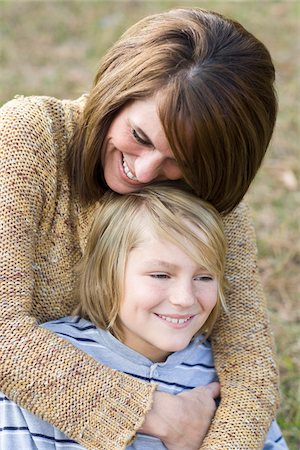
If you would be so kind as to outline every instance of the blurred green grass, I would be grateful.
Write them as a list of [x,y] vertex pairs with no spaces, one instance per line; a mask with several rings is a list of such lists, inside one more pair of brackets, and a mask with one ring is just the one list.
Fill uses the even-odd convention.
[[276,131],[264,163],[247,196],[252,208],[258,238],[259,264],[273,326],[281,375],[282,404],[278,419],[291,450],[300,450],[300,310],[299,306],[300,240],[300,196],[299,192],[300,166],[299,94],[300,90],[299,66],[300,44],[300,5],[298,1],[172,1],[133,1],[129,0],[119,1],[0,1],[0,105],[17,94],[32,95],[51,95],[62,98],[74,98],[89,90],[101,56],[105,51],[127,27],[145,15],[178,6],[198,6],[219,11],[237,19],[266,44],[271,52],[277,71],[277,86],[280,105]]

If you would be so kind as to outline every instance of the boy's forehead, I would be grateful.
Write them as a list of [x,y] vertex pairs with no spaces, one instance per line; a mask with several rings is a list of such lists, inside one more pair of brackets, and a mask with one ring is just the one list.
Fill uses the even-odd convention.
[[198,225],[195,219],[196,218],[190,219],[185,216],[177,215],[173,214],[173,217],[164,217],[161,215],[153,216],[147,211],[142,211],[138,223],[138,230],[137,230],[141,237],[151,234],[154,237],[168,236],[177,237],[188,239],[192,236],[199,237],[200,240],[207,239],[202,230],[200,224],[200,219]]
[[[144,216],[139,232],[137,245],[152,241],[168,242],[178,247],[190,256],[193,255],[198,259],[203,252],[203,247],[200,243],[208,245],[208,238],[197,224],[184,217],[175,218],[177,223],[172,226],[172,222],[168,224],[164,223],[162,224],[158,217],[157,221],[152,219],[146,220]],[[181,224],[181,228],[177,226]]]

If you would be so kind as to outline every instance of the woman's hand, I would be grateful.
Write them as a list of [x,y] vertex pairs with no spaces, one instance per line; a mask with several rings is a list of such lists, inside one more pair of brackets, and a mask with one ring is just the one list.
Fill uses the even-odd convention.
[[156,391],[154,395],[154,399],[152,408],[148,414],[142,427],[139,431],[146,434],[158,437],[165,445],[170,450],[198,450],[209,428],[216,409],[216,404],[214,399],[218,397],[220,393],[220,388],[219,383],[215,382],[203,387],[199,387],[182,393],[177,395],[171,395],[164,392]]

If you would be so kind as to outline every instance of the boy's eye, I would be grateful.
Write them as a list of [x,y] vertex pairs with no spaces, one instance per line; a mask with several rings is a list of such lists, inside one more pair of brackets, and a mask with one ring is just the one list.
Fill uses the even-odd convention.
[[140,144],[143,145],[151,145],[148,141],[144,140],[137,132],[135,129],[132,129],[132,135],[135,141]]
[[206,282],[213,281],[214,277],[213,279],[213,276],[207,275],[200,275],[196,277],[195,278],[195,279],[201,281]]
[[170,277],[166,274],[162,273],[156,273],[149,275],[153,278],[160,279],[166,279]]

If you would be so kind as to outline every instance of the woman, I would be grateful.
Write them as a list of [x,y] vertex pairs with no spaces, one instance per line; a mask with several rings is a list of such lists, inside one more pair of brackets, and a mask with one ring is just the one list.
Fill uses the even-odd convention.
[[122,449],[139,429],[159,437],[170,450],[199,448],[209,426],[214,410],[211,399],[218,394],[209,389],[192,391],[189,396],[175,397],[154,391],[152,387],[100,365],[46,330],[37,327],[37,323],[68,315],[74,306],[73,286],[75,279],[74,266],[81,257],[93,211],[103,192],[109,188],[120,193],[131,192],[143,185],[157,181],[182,179],[201,197],[210,202],[223,214],[229,249],[227,260],[227,276],[231,285],[227,300],[230,312],[218,321],[212,339],[216,365],[221,385],[221,402],[202,448],[224,448],[228,447],[260,448],[275,411],[277,399],[277,374],[266,308],[256,268],[254,234],[246,207],[240,203],[259,167],[271,138],[276,116],[276,99],[274,91],[274,70],[270,56],[265,47],[237,23],[211,12],[186,8],[155,15],[144,19],[128,30],[103,58],[90,94],[75,101],[65,101],[44,97],[19,98],[3,107],[1,115],[1,256],[0,260],[1,286],[1,391],[23,407],[47,420],[87,448]]

